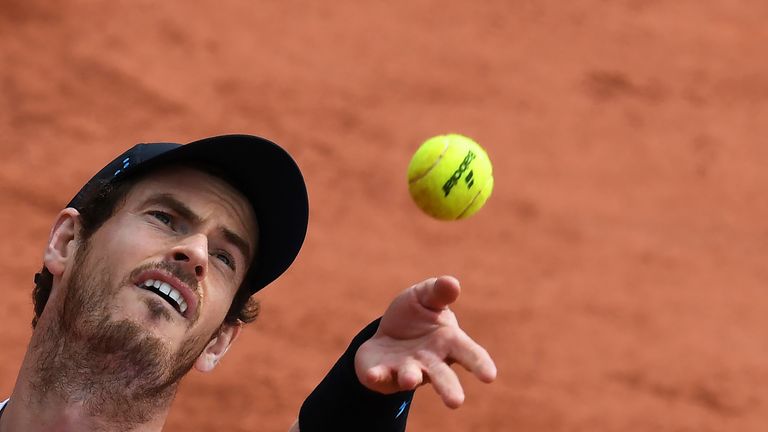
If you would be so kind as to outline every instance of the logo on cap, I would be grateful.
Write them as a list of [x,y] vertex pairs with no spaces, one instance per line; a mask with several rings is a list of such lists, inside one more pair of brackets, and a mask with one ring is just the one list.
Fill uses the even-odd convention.
[[116,170],[114,174],[113,173],[113,177],[118,175],[119,174],[130,165],[130,157],[127,157],[122,161],[123,165],[124,166],[120,169]]

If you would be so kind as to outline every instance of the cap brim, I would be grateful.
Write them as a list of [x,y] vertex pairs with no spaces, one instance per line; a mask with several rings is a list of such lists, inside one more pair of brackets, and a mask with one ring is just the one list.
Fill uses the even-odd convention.
[[250,270],[247,284],[251,292],[256,292],[283,274],[296,258],[306,236],[309,211],[307,189],[301,172],[295,161],[283,148],[264,138],[248,135],[224,135],[199,140],[176,148],[159,156],[160,160],[181,162],[190,161],[213,167],[226,175],[226,179],[248,199],[253,207],[258,223],[258,249]]

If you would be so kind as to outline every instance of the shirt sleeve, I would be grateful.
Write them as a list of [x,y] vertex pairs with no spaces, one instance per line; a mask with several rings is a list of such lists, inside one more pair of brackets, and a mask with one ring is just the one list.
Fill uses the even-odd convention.
[[354,366],[354,358],[359,347],[374,335],[381,319],[377,319],[360,332],[353,340],[348,348],[325,377],[304,402],[299,413],[299,428],[301,432],[350,431],[387,432],[405,432],[407,418],[415,391],[407,391],[386,395],[370,390],[358,381]]

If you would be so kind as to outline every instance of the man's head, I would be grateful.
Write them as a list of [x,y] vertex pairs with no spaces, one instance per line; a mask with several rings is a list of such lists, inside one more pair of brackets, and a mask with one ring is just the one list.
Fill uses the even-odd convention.
[[[137,179],[145,174],[180,164],[197,167],[226,181],[241,193],[251,205],[262,229],[258,244],[258,254],[251,264],[242,289],[238,291],[227,319],[229,323],[247,322],[255,317],[259,309],[246,303],[251,295],[270,283],[286,270],[296,257],[306,234],[308,215],[307,191],[301,173],[290,155],[277,145],[265,139],[248,135],[223,135],[204,139],[185,145],[169,143],[139,144],[117,157],[97,173],[75,196],[67,206],[80,210],[86,237],[101,225]],[[51,277],[45,268],[36,277],[34,324],[44,308],[48,297]]]
[[[104,365],[105,373],[124,372],[139,368],[124,378],[135,385],[138,376],[151,378],[148,384],[135,390],[145,395],[160,391],[156,386],[171,387],[193,364],[203,371],[212,369],[237,335],[241,324],[255,318],[259,304],[249,301],[251,295],[280,275],[294,259],[305,236],[308,212],[306,190],[300,173],[290,156],[272,142],[249,136],[236,135],[211,138],[182,146],[175,144],[147,144],[134,147],[99,172],[57,216],[44,259],[44,272],[36,278],[35,301],[36,322],[47,329],[54,328],[72,343],[101,356],[90,368]],[[91,357],[86,355],[70,359],[75,363]],[[121,381],[112,375],[109,382]]]
[[[84,248],[94,233],[124,205],[126,196],[144,176],[140,174],[115,183],[105,183],[102,188],[94,189],[92,194],[84,197],[82,203],[79,207],[79,235]],[[224,324],[231,325],[247,324],[255,320],[259,312],[259,303],[252,295],[253,291],[251,286],[243,283],[236,293],[229,310],[224,320]],[[36,276],[33,294],[34,314],[32,324],[34,328],[47,303],[53,284],[53,276],[44,265],[40,272]],[[222,174],[202,165],[195,163],[187,166],[220,178]],[[259,253],[256,249],[251,260]]]
[[226,323],[226,317],[237,292],[241,289],[258,243],[258,228],[253,209],[239,192],[223,180],[197,169],[181,166],[173,166],[149,172],[136,181],[109,217],[87,238],[81,236],[80,213],[71,207],[62,211],[54,226],[44,261],[53,278],[53,304],[64,330],[75,336],[94,334],[107,323],[130,322],[145,330],[148,338],[161,340],[174,353],[188,347],[189,341],[196,340],[198,355],[207,342],[215,359],[198,365],[201,370],[208,370],[236,336],[239,326]]

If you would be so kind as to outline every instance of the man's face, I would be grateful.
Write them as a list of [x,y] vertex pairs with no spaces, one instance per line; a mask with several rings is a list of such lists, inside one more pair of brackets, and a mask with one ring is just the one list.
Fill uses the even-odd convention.
[[44,312],[45,324],[37,327],[33,345],[39,348],[38,367],[30,385],[43,389],[41,397],[56,397],[80,403],[91,416],[104,418],[124,429],[148,421],[156,411],[168,408],[180,378],[195,364],[202,370],[211,370],[238,332],[235,327],[222,325],[233,299],[245,276],[256,250],[257,228],[254,214],[247,201],[234,189],[221,179],[190,168],[174,167],[150,174],[137,181],[111,216],[85,241],[73,242],[77,232],[77,213],[71,209],[63,210],[54,228],[44,261],[56,279],[51,304]]
[[136,183],[127,195],[124,203],[90,238],[84,255],[70,273],[70,288],[79,291],[68,293],[67,298],[91,299],[87,313],[90,318],[73,316],[67,317],[67,300],[64,306],[64,322],[78,320],[85,326],[88,322],[102,327],[105,321],[132,323],[134,328],[143,329],[145,337],[161,345],[170,353],[189,351],[196,356],[221,325],[237,290],[243,281],[255,251],[257,229],[252,209],[243,196],[221,179],[191,168],[176,167],[150,174]]

